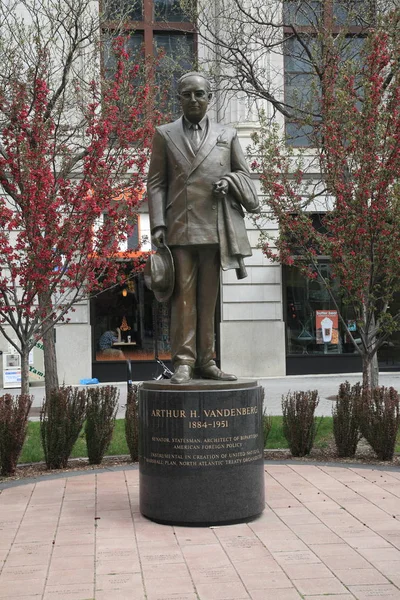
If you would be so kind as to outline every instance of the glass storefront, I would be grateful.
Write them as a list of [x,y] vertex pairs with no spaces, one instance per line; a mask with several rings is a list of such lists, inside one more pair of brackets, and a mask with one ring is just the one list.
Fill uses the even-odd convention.
[[[378,360],[380,369],[385,370],[400,370],[400,331],[395,331],[386,342],[385,341],[378,352]],[[390,305],[390,311],[392,315],[400,314],[400,294],[396,293]]]
[[[143,274],[139,274],[130,281],[101,292],[91,300],[92,354],[92,377],[97,377],[100,382],[122,381],[128,379],[136,381],[152,379],[160,375],[163,369],[156,361],[157,357],[172,370],[170,343],[170,302],[162,303],[156,301],[154,295],[145,285]],[[216,360],[219,364],[219,334],[220,312],[219,301],[217,301],[215,325]]]
[[169,327],[169,304],[156,302],[153,294],[145,285],[142,273],[141,274],[121,286],[116,286],[97,295],[92,301],[92,319],[93,353],[96,362],[117,361],[150,361],[155,360],[156,352],[162,360],[170,360]]
[[[299,270],[293,267],[283,266],[286,334],[287,374],[326,372],[359,371],[361,367],[359,355],[339,317],[338,308],[354,338],[361,343],[354,316],[350,307],[346,307],[341,301],[339,291],[339,281],[331,278],[329,262],[321,261],[320,266],[323,277],[329,280],[337,305],[336,306],[324,284],[317,280],[311,280],[302,275]],[[396,332],[383,345],[377,353],[380,369],[400,368],[400,332]],[[397,295],[390,308],[394,315],[400,307],[400,299]]]
[[[286,296],[287,354],[352,354],[356,351],[339,319],[337,308],[324,284],[317,280],[311,280],[303,276],[295,267],[285,267]],[[357,339],[357,332],[353,315],[341,305],[338,289],[338,281],[330,278],[330,266],[328,262],[324,263],[321,262],[320,267],[324,279],[330,279],[333,293],[336,301],[342,314],[345,318],[354,338]]]

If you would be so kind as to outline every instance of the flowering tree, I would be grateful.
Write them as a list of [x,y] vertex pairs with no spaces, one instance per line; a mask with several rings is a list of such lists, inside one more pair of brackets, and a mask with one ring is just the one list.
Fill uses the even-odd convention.
[[[144,172],[154,125],[158,117],[151,109],[154,93],[148,84],[138,84],[138,66],[133,65],[125,49],[123,38],[116,38],[112,45],[113,77],[105,79],[99,67],[98,17],[87,13],[87,3],[77,0],[68,3],[41,0],[12,4],[6,2],[1,9],[2,29],[6,25],[10,32],[8,43],[0,45],[3,68],[0,78],[0,254],[1,263],[0,288],[0,332],[22,357],[22,393],[28,393],[29,353],[39,338],[43,338],[46,376],[46,392],[58,386],[53,329],[55,323],[68,319],[68,313],[76,302],[87,297],[93,290],[112,285],[119,276],[119,262],[115,260],[120,246],[135,222],[139,203],[142,196]],[[115,200],[123,194],[123,203]]]
[[[298,267],[308,278],[317,278],[327,289],[337,309],[344,329],[362,358],[364,387],[374,387],[378,384],[377,351],[389,335],[400,328],[400,314],[390,314],[389,307],[394,295],[400,288],[400,66],[400,11],[396,10],[387,16],[380,27],[369,32],[358,62],[341,63],[333,45],[327,40],[325,69],[320,99],[322,120],[315,124],[317,155],[322,176],[320,180],[307,176],[307,172],[314,171],[310,157],[291,151],[279,139],[279,134],[264,122],[260,135],[255,136],[255,151],[262,157],[252,165],[261,170],[261,180],[265,198],[265,208],[279,223],[280,230],[278,239],[271,241],[262,233],[261,240],[265,253],[272,259]],[[339,283],[341,305],[354,314],[360,339],[355,339],[333,292],[335,281]],[[310,212],[326,212],[323,222],[324,231],[318,231],[312,224]],[[332,278],[327,278],[320,269],[319,256],[330,256]]]

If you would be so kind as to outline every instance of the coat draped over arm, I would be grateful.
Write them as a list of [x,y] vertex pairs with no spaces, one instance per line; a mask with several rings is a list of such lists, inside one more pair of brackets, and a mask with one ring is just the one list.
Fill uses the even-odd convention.
[[247,276],[242,257],[251,256],[252,252],[248,239],[244,219],[244,212],[242,206],[250,213],[259,213],[259,202],[255,188],[249,173],[244,171],[236,171],[222,177],[229,183],[229,193],[221,198],[219,203],[218,222],[220,245],[221,268],[225,270],[235,268],[239,280]]

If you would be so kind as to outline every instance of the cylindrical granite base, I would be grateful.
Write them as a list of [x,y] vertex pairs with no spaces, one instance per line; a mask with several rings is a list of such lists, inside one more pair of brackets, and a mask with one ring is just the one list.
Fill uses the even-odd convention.
[[140,510],[144,516],[161,523],[204,525],[231,523],[250,520],[262,513],[265,503],[264,490],[262,414],[262,388],[258,386],[256,381],[220,382],[205,380],[195,380],[184,386],[173,385],[168,381],[155,381],[145,382],[139,392],[139,428]]

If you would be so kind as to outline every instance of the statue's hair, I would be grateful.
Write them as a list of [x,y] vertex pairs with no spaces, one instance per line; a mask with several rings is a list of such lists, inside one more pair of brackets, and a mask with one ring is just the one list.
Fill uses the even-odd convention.
[[187,78],[190,77],[194,76],[202,78],[206,83],[207,91],[211,93],[211,86],[210,82],[202,73],[193,71],[192,72],[188,72],[181,76],[179,80],[178,81],[178,93],[180,92],[182,85]]

